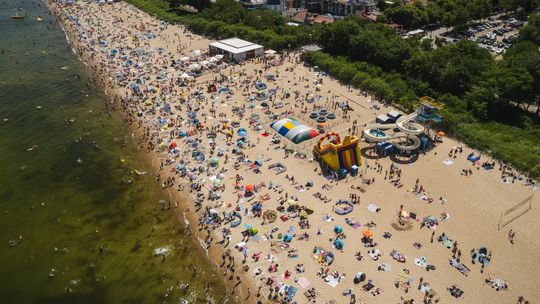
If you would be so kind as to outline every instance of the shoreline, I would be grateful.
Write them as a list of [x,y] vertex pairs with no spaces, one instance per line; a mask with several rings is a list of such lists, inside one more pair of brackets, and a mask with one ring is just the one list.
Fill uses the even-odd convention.
[[[86,58],[76,50],[78,45],[74,32],[67,30],[65,20],[61,18],[57,11],[58,7],[56,3],[50,3],[55,0],[43,0],[48,9],[54,16],[65,36],[67,44],[71,47],[72,52],[76,55],[80,62],[84,64],[86,69],[94,83],[104,94],[107,98],[112,110],[121,113],[124,118],[124,124],[134,133],[133,141],[142,139],[142,130],[137,126],[135,121],[128,121],[132,117],[124,107],[117,108],[118,102],[114,99],[121,98],[120,88],[117,88],[109,82],[109,86],[106,85],[107,77],[100,77],[97,71],[98,64]],[[174,212],[179,225],[185,230],[192,231],[192,227],[196,227],[197,223],[196,214],[189,209],[194,203],[188,192],[170,191],[172,189],[160,189],[164,193],[168,193],[178,205]],[[223,271],[219,266],[218,259],[225,250],[215,249],[218,247],[213,245],[210,249],[202,247],[199,231],[194,231],[194,235],[189,234],[189,238],[193,246],[197,246],[206,252],[206,257],[207,263],[213,267],[219,273]],[[241,274],[245,278],[239,288],[234,288],[234,284],[224,276],[221,281],[228,287],[226,299],[230,296],[240,302],[244,302],[242,298],[248,289],[255,290],[256,286],[251,281],[248,277]],[[155,151],[149,152],[144,152],[139,146],[140,154],[144,159],[147,165],[153,169],[156,174],[160,172],[159,165],[160,161],[159,157]],[[229,289],[239,289],[237,295],[230,295]],[[107,93],[110,88],[111,94]],[[127,5],[132,5],[126,2]]]
[[[198,221],[196,216],[201,216],[192,210],[193,202],[189,193],[185,190],[181,192],[175,191],[176,183],[174,187],[165,189],[174,197],[174,200],[180,202],[180,208],[178,209],[177,218],[183,227],[185,225],[184,218],[184,214],[186,214],[191,228],[195,234],[192,240],[195,246],[201,246],[201,241],[199,240],[204,239],[204,232],[200,233],[197,233]],[[112,72],[106,70],[106,74],[100,75],[98,63],[88,58],[84,59],[84,58],[80,51],[75,53],[81,61],[86,65],[88,71],[96,81],[96,85],[100,85],[107,96],[112,99],[110,101],[113,106],[115,111],[119,110],[115,107],[121,103],[117,100],[122,98],[122,92],[120,88],[110,90],[110,95],[108,94],[109,90],[114,84],[114,82],[110,80],[110,76],[107,74]],[[256,284],[260,279],[250,275],[256,266],[258,264],[250,262],[245,264],[251,266],[250,271],[248,272],[237,271],[234,275],[239,275],[243,277],[240,286],[239,295],[235,295],[237,299],[242,302],[247,302],[244,299],[248,289],[252,291],[251,295],[255,294],[255,291],[258,286]],[[323,183],[321,177],[317,177],[316,173],[311,174],[307,173],[313,169],[317,170],[315,164],[306,160],[298,160],[295,164],[291,165],[287,162],[287,166],[290,166],[295,175],[300,176],[302,182],[307,178],[313,178],[318,186]],[[165,180],[166,178],[174,176],[176,174],[171,174],[166,170],[160,170],[160,162],[161,162],[168,157],[160,157],[159,153],[156,149],[152,149],[152,151],[144,153],[144,157],[155,171],[162,174],[161,181]],[[128,121],[126,121],[135,134],[134,139],[140,140],[145,138],[144,132],[144,128],[137,127],[137,117],[133,118],[135,113],[133,109],[127,109],[120,107],[122,108],[122,112]],[[73,29],[70,30],[69,24],[64,25],[65,20],[60,18],[60,14],[50,7],[49,8],[57,18],[58,21],[67,37],[71,37],[71,40],[68,39],[68,44],[70,41],[73,50],[77,49],[82,50],[78,47],[77,34]],[[215,266],[219,273],[223,269],[219,267],[219,256],[227,250],[214,243],[215,244],[211,246],[209,252],[207,259],[211,265]],[[338,198],[349,186],[354,181],[350,180],[339,182],[331,185],[334,190],[328,190],[328,196],[334,198]],[[384,196],[383,193],[389,190],[378,184],[375,186],[366,186],[372,194],[376,194],[381,196],[380,201],[392,200],[392,196]],[[321,290],[321,284],[313,282],[316,285],[319,291],[326,299],[335,298],[341,293],[341,288],[326,290]],[[405,170],[410,170],[414,172],[412,176],[407,176],[406,182],[408,186],[413,182],[415,177],[420,177],[424,178],[422,171],[417,168],[421,165],[412,164]],[[251,156],[268,154],[268,158],[275,157],[278,152],[264,152],[264,147],[251,147],[249,152]],[[302,262],[306,263],[306,269],[308,263],[313,262],[308,260],[311,248],[307,245],[299,248],[298,249],[303,257],[301,261],[295,261],[298,262]],[[332,86],[333,84],[332,90],[333,94],[337,93],[349,99],[345,94],[350,95],[350,91],[347,90],[347,93],[344,93],[345,88],[337,86],[332,79]],[[353,119],[365,120],[368,114],[373,114],[370,108],[365,107],[360,114],[356,113]],[[283,261],[282,268],[293,270],[295,262],[286,260],[280,260],[280,265]],[[227,201],[232,202],[234,201],[233,193],[227,191],[227,196],[223,199],[223,203]],[[506,198],[514,196],[523,193],[520,191],[512,190],[505,194]],[[317,205],[322,209],[317,214],[321,213],[321,215],[330,210],[328,204],[324,205]],[[247,63],[236,67],[241,70],[248,66],[260,67],[260,63],[258,64]],[[241,175],[247,174],[247,178],[256,180],[257,176],[250,173],[243,173],[248,170],[239,170]],[[200,86],[204,85],[204,79],[213,76],[209,74],[210,76],[205,75],[197,80],[197,85]],[[343,268],[347,266],[350,262],[349,260],[341,260],[337,265]],[[293,181],[293,185],[284,185],[282,189],[287,189],[284,191],[294,191],[294,179]],[[369,159],[365,158],[365,162],[374,165],[374,163],[378,165],[379,160]],[[320,224],[321,220],[319,219],[313,219],[312,225],[315,226],[324,225],[324,223]],[[438,266],[443,269],[444,259],[434,258],[439,263]],[[449,139],[448,142],[441,146],[446,148],[456,142]],[[224,276],[224,281],[229,287],[233,286],[233,280],[227,280]],[[500,238],[500,233],[496,233],[495,236],[487,241],[489,243],[495,242],[493,238]],[[430,154],[421,156],[427,159],[431,159],[435,158],[431,151]],[[362,202],[363,208],[367,204],[368,200],[373,200],[372,196],[367,195],[369,198]],[[373,173],[373,165],[370,172],[368,172],[369,166],[365,171],[370,178]],[[482,194],[482,200],[489,200],[490,196],[486,194]],[[400,200],[407,200],[414,196],[407,194],[404,198],[400,198]],[[372,296],[368,294],[370,300],[375,298],[375,301],[380,301],[379,297]],[[218,237],[218,230],[213,230],[212,233],[213,237]],[[308,75],[308,70],[306,69],[305,79],[311,78],[312,75]],[[492,218],[493,216],[494,210],[486,210]],[[435,181],[439,181],[444,186],[444,180],[440,180],[440,178],[434,178]],[[432,192],[438,193],[442,193],[442,189],[438,188]],[[353,273],[348,273],[347,281],[351,280]],[[204,134],[202,131],[197,138],[199,139],[204,138]],[[339,131],[345,131],[346,128],[336,126]],[[234,238],[240,238],[238,231],[234,233]],[[279,196],[279,192],[277,195],[269,190],[268,191],[272,196]],[[452,275],[448,276],[455,280],[460,277]],[[267,191],[264,186],[260,188],[262,192]],[[452,214],[456,213],[462,216],[457,210],[453,210]],[[488,224],[486,221],[485,225],[492,228],[492,223]],[[395,208],[395,206],[390,207],[385,205],[385,209]],[[318,266],[310,266],[311,270],[316,269]],[[377,179],[380,183],[381,177],[377,174]],[[340,258],[345,255],[343,253],[338,253]],[[249,302],[254,301],[254,297],[252,295]],[[331,247],[331,244],[324,244],[325,247]],[[365,103],[368,99],[367,97],[361,101]],[[209,205],[214,205],[214,202],[208,201]],[[297,297],[302,297],[299,290]],[[146,123],[145,117],[140,120]],[[231,183],[227,182],[227,187],[230,187]],[[439,196],[436,194],[428,194],[431,196]],[[411,209],[416,208],[420,209],[420,207],[415,207],[411,206]],[[362,269],[366,267],[364,262],[364,265],[360,267]],[[306,172],[305,176],[303,176],[302,171]],[[491,182],[495,179],[492,178],[488,180]],[[263,293],[266,297],[266,288]],[[294,110],[294,105],[291,109],[292,113]],[[140,153],[143,153],[144,148],[142,148]],[[130,117],[134,121],[129,122]],[[441,151],[440,147],[435,151]],[[486,187],[483,183],[480,187]],[[282,224],[285,228],[288,224]],[[453,228],[461,233],[461,230]],[[475,279],[479,279],[479,277],[475,275]],[[248,244],[252,247],[253,242]],[[412,234],[409,232],[405,232],[405,234]],[[384,301],[389,299],[385,298],[381,301]],[[48,6],[50,0],[46,2]],[[307,120],[304,116],[302,120]],[[248,132],[253,132],[250,128]],[[304,199],[306,199],[306,195],[304,193]],[[383,297],[386,297],[385,293],[383,293]],[[227,179],[234,178],[229,176]],[[270,177],[266,176],[264,177],[267,179]],[[189,185],[189,182],[183,183]],[[369,219],[374,219],[369,217],[365,221]],[[323,283],[322,286],[328,286]],[[429,179],[427,172],[426,177]],[[478,241],[470,242],[471,243],[475,243]],[[132,6],[130,3],[126,5]],[[289,159],[285,161],[291,162]],[[359,195],[363,196],[363,192]],[[332,229],[327,227],[324,229]],[[255,251],[259,251],[258,247]],[[502,268],[506,268],[505,264]],[[345,270],[349,270],[348,268],[344,268]],[[300,73],[300,68],[297,72]],[[435,211],[430,211],[435,214]],[[399,233],[395,232],[396,236]],[[445,276],[445,273],[440,274]],[[303,78],[305,76],[299,75]],[[237,173],[233,171],[232,174]],[[308,247],[310,248],[301,248],[303,247]],[[387,286],[386,288],[389,292],[388,287]],[[440,290],[441,293],[445,291]],[[261,183],[265,182],[264,179]],[[381,172],[375,172],[379,174]],[[479,212],[476,209],[475,212]],[[378,231],[381,233],[384,231]],[[322,237],[323,240],[326,237]],[[322,243],[322,240],[318,242]],[[239,258],[239,255],[235,256]],[[414,279],[418,279],[416,276]],[[348,300],[342,300],[347,302]],[[358,105],[363,106],[359,103]],[[173,193],[169,192],[172,190]],[[280,280],[279,278],[275,280]],[[252,139],[258,138],[256,137]]]

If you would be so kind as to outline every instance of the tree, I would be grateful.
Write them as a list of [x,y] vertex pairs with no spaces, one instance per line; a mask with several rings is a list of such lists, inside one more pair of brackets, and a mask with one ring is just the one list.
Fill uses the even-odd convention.
[[348,52],[349,46],[349,41],[351,37],[360,31],[360,25],[356,21],[351,18],[349,18],[342,21],[329,24],[323,26],[321,30],[320,39],[321,44],[325,50],[333,54],[344,55]]
[[393,8],[391,8],[385,11],[385,15],[391,20],[395,23],[402,25],[406,28],[410,28],[414,21],[414,13],[413,11],[414,9],[407,5],[403,5]]
[[532,95],[531,99],[524,102],[527,104],[526,109],[528,110],[531,105],[536,104],[537,106],[537,114],[540,114],[540,53],[537,45],[530,41],[524,41],[516,44],[508,50],[504,57],[503,63],[508,67],[512,67],[525,69],[532,76],[533,80],[531,87],[531,93]]
[[526,25],[520,30],[519,41],[530,41],[536,44],[536,45],[540,45],[540,14],[534,14],[529,17],[528,24]]
[[204,9],[209,8],[212,4],[213,3],[209,0],[181,0],[181,1],[183,4],[191,6],[195,8],[198,12],[202,12]]
[[180,0],[168,0],[169,6],[169,7],[174,9],[179,7],[182,3],[182,1]]

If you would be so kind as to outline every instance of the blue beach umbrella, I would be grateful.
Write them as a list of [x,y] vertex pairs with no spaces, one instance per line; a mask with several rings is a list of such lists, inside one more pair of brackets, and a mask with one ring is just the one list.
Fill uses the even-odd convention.
[[334,240],[333,244],[336,249],[341,250],[344,248],[344,243],[342,239],[338,239]]

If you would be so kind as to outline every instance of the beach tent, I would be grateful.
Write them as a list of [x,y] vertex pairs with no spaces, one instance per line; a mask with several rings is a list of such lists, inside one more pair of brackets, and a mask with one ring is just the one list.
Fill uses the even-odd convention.
[[317,131],[307,126],[302,124],[293,117],[289,117],[272,123],[271,122],[270,127],[280,134],[294,143],[298,144],[304,141],[314,138],[320,134]]
[[183,62],[188,61],[189,61],[190,58],[186,56],[183,56],[178,59]]
[[193,77],[184,72],[183,74],[179,76],[181,79],[189,79],[193,78]]
[[196,50],[192,52],[192,55],[196,57],[200,56],[201,54],[201,50]]
[[195,63],[194,63],[190,65],[189,66],[188,68],[193,70],[200,69],[201,66],[199,64]]

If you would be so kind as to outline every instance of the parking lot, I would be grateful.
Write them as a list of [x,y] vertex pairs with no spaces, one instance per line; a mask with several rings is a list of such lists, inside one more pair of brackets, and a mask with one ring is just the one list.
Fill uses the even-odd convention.
[[457,31],[453,30],[442,34],[441,38],[444,43],[454,43],[462,39],[468,39],[477,42],[479,46],[489,51],[495,55],[501,55],[512,45],[513,41],[517,38],[519,30],[527,22],[516,20],[515,18],[503,16],[491,17],[487,20],[476,24],[465,30]]

